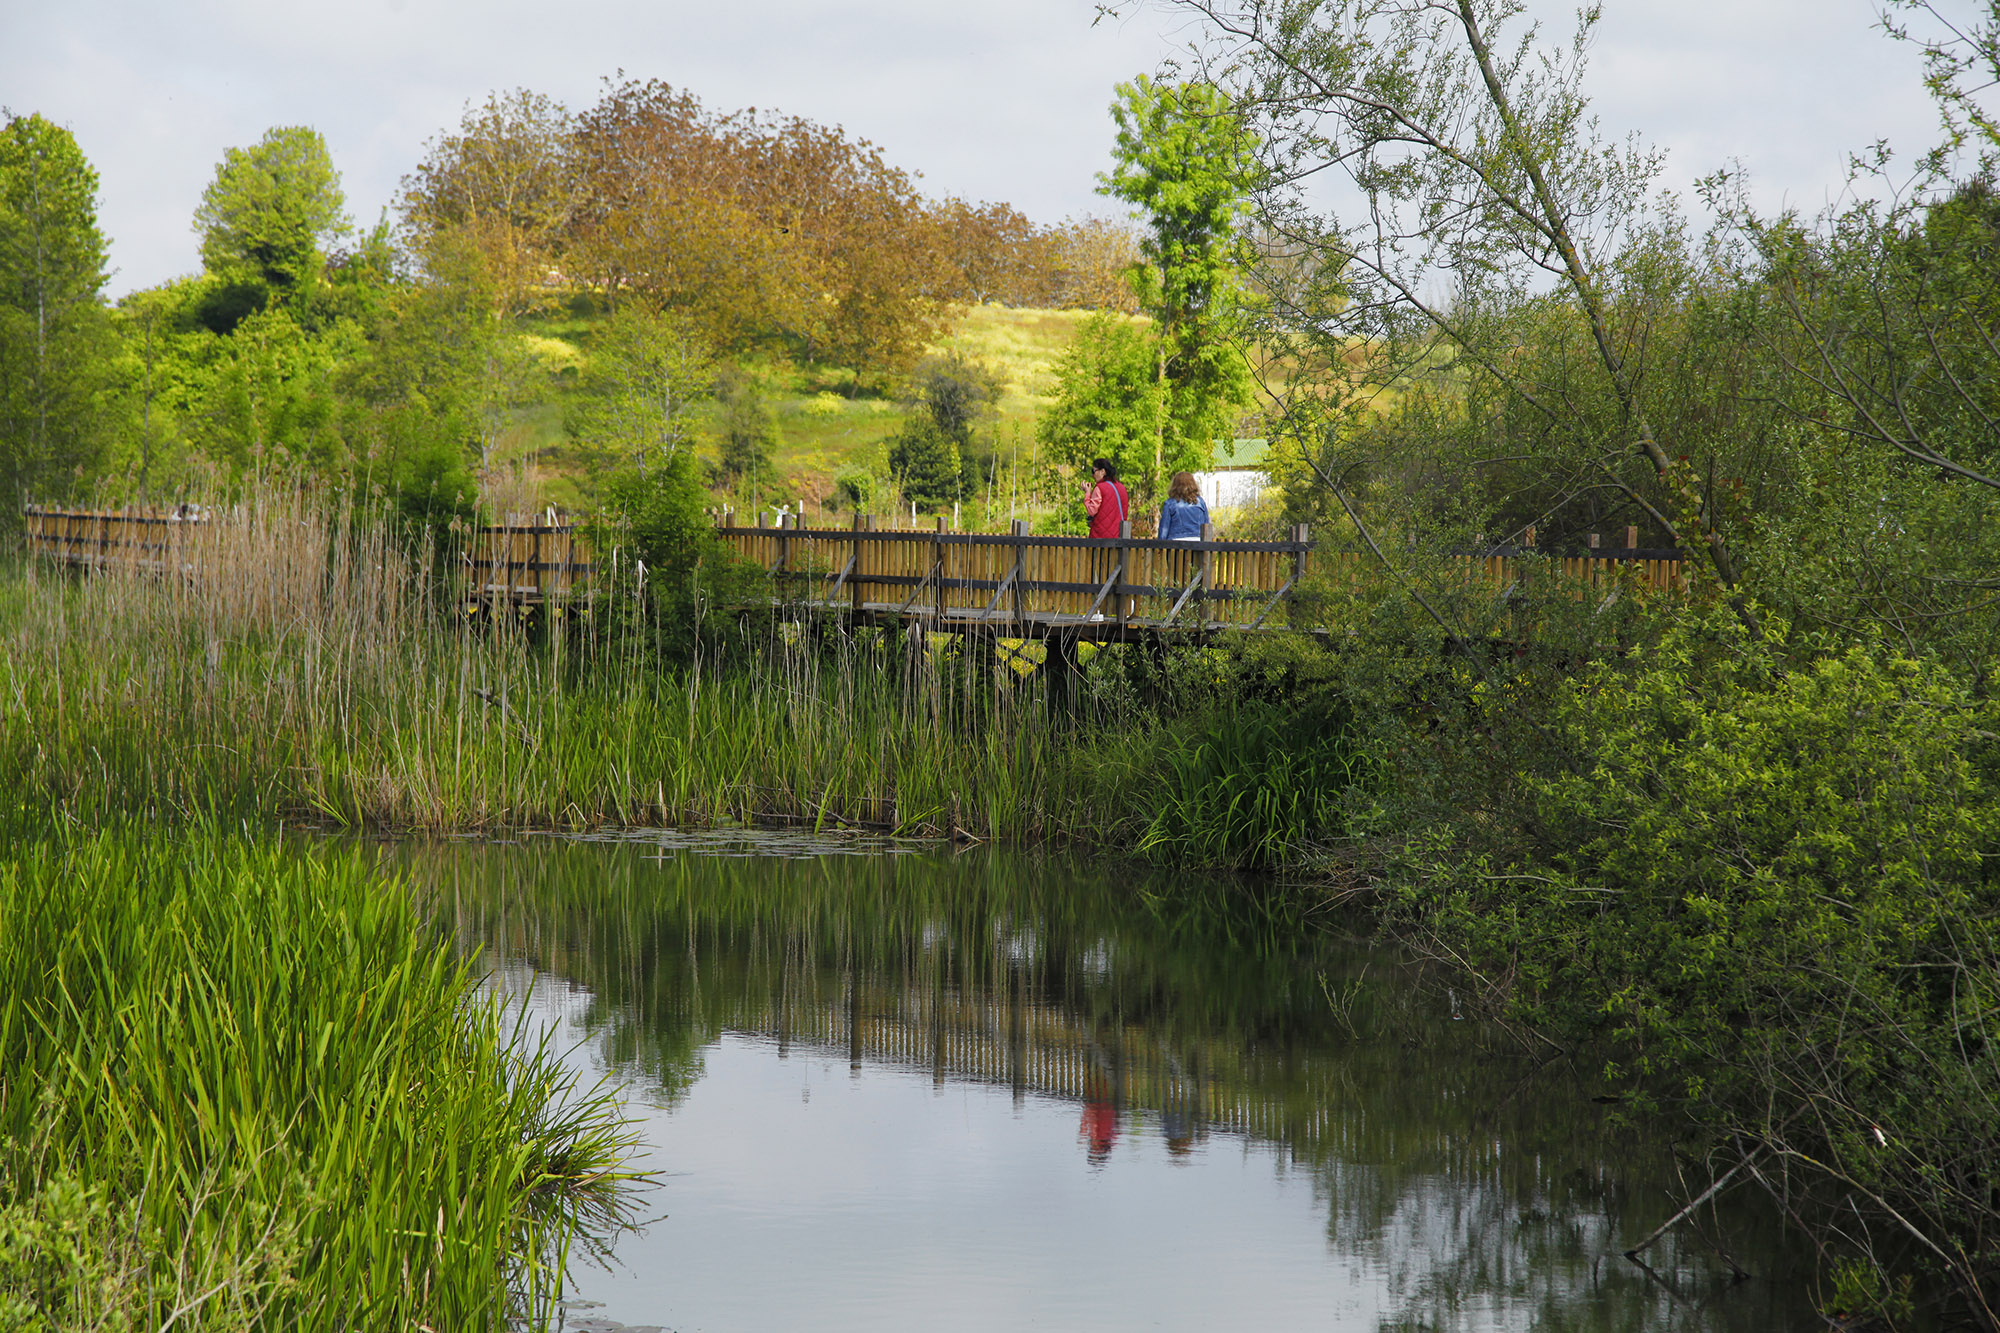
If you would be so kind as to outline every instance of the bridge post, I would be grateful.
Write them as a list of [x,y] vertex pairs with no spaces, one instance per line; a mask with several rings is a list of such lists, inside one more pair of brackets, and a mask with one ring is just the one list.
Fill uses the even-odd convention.
[[1292,624],[1290,602],[1300,584],[1309,571],[1310,558],[1309,535],[1309,525],[1301,523],[1293,528],[1293,540],[1298,543],[1298,548],[1293,555],[1293,563],[1291,588],[1295,591],[1287,596],[1287,624]]
[[944,548],[943,537],[946,531],[946,519],[941,515],[936,518],[935,534],[932,541],[933,569],[935,574],[936,618],[938,626],[942,627],[946,620],[947,604],[944,571]]
[[1115,581],[1112,590],[1112,603],[1116,619],[1122,629],[1130,613],[1125,597],[1126,577],[1129,548],[1128,544],[1132,538],[1132,522],[1128,519],[1120,523],[1117,552],[1117,561],[1114,572]]
[[1025,559],[1028,548],[1025,540],[1029,526],[1026,520],[1016,519],[1011,523],[1015,554],[1011,609],[1013,625],[1016,635],[1026,635],[1026,602],[1023,588],[1027,574]]
[[[1198,632],[1205,631],[1209,623],[1208,604],[1214,585],[1214,552],[1204,549],[1199,556],[1200,589],[1196,606],[1196,627]],[[1217,537],[1215,525],[1211,522],[1202,524],[1200,531],[1200,541],[1205,544],[1215,541]]]
[[860,587],[863,572],[861,557],[863,546],[860,534],[865,530],[865,516],[857,509],[852,516],[850,543],[850,557],[853,569],[848,578],[848,589],[850,609],[849,620],[850,628],[858,626],[863,600]]

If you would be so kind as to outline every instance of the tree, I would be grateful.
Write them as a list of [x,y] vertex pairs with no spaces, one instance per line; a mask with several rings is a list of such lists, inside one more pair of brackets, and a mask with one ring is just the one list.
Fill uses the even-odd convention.
[[773,337],[789,342],[806,360],[828,360],[857,369],[857,383],[906,368],[939,332],[953,283],[941,256],[940,226],[906,174],[889,166],[874,146],[805,119],[749,111],[717,116],[689,95],[657,81],[632,81],[610,88],[599,104],[578,117],[571,144],[583,188],[570,224],[566,263],[615,301],[628,289],[695,316],[718,347]]
[[971,444],[974,427],[990,410],[999,395],[999,386],[992,373],[955,350],[926,358],[911,373],[906,398],[911,407],[926,413],[939,430],[964,448]]
[[934,210],[940,233],[940,254],[952,271],[955,298],[974,304],[997,302],[1012,306],[1049,304],[1039,298],[1037,278],[1044,272],[1042,234],[1024,214],[1004,203],[971,204],[959,198],[950,198]]
[[958,497],[961,483],[962,459],[957,440],[942,430],[927,413],[912,413],[888,444],[888,465],[906,500],[919,505],[929,506],[947,503]]
[[738,366],[726,366],[716,377],[714,393],[717,407],[716,428],[720,476],[729,483],[770,478],[773,453],[777,443],[777,429],[768,404],[755,379]]
[[[1613,260],[1630,237],[1652,223],[1650,189],[1658,154],[1600,141],[1579,86],[1596,9],[1587,9],[1566,48],[1543,49],[1532,31],[1508,34],[1523,6],[1512,0],[1180,0],[1212,34],[1204,62],[1226,74],[1231,101],[1259,137],[1264,223],[1339,285],[1313,283],[1304,307],[1272,312],[1263,331],[1288,337],[1287,356],[1326,368],[1329,374],[1275,407],[1281,419],[1296,405],[1301,425],[1319,431],[1327,396],[1350,391],[1348,353],[1366,347],[1364,375],[1387,382],[1413,366],[1458,360],[1505,385],[1546,422],[1546,439],[1572,434],[1565,397],[1553,386],[1522,383],[1514,372],[1515,316],[1553,288],[1568,302],[1584,333],[1594,376],[1616,404],[1619,430],[1591,459],[1588,482],[1620,493],[1677,546],[1702,552],[1723,588],[1736,590],[1744,575],[1722,505],[1679,446],[1656,432],[1644,390],[1650,350],[1642,331],[1615,323]],[[1320,475],[1335,481],[1341,469],[1338,442],[1300,432]],[[1325,206],[1327,176],[1342,176],[1362,203],[1352,216]],[[1740,614],[1754,624],[1757,613],[1740,591],[1731,594]]]
[[1100,178],[1100,188],[1134,206],[1145,224],[1140,246],[1145,262],[1135,272],[1140,303],[1155,318],[1156,378],[1166,410],[1158,418],[1154,451],[1141,490],[1156,491],[1167,472],[1205,467],[1217,438],[1233,435],[1234,413],[1249,401],[1248,375],[1234,342],[1243,290],[1241,276],[1252,258],[1240,228],[1259,174],[1255,140],[1223,93],[1209,83],[1158,84],[1143,76],[1120,87],[1111,111],[1118,127],[1114,171]]
[[348,325],[343,362],[334,375],[340,426],[347,451],[339,469],[352,471],[357,492],[387,496],[407,520],[430,525],[472,515],[477,490],[471,464],[486,464],[497,428],[490,369],[495,362],[497,332],[486,296],[477,286],[430,279],[398,285],[365,333]]
[[889,466],[908,499],[927,505],[960,498],[973,472],[973,429],[998,397],[998,385],[990,371],[954,351],[927,358],[913,370],[905,390],[906,417],[904,426],[889,446]]
[[689,317],[636,301],[625,303],[603,323],[589,350],[577,405],[568,422],[571,434],[611,458],[629,462],[641,474],[682,453],[690,438],[688,415],[691,405],[710,394],[714,381],[714,352]]
[[1117,463],[1121,476],[1142,474],[1154,456],[1160,436],[1162,405],[1158,382],[1155,344],[1141,324],[1101,311],[1085,319],[1057,364],[1055,401],[1038,422],[1037,437],[1044,458],[1058,464],[1082,464],[1098,455]]
[[559,102],[520,88],[509,94],[492,94],[477,108],[468,106],[456,131],[432,140],[418,169],[403,180],[398,205],[415,250],[427,264],[461,270],[467,245],[479,255],[489,291],[500,314],[516,314],[534,306],[561,257],[564,234],[581,200],[577,164],[572,148],[573,120]]
[[1129,225],[1106,218],[1088,217],[1067,220],[1048,233],[1051,273],[1046,305],[1134,314],[1140,309],[1130,278],[1141,258],[1136,236]]
[[0,133],[0,477],[10,495],[5,507],[9,523],[22,498],[53,499],[65,476],[90,469],[105,439],[106,394],[116,339],[103,300],[105,244],[96,222],[96,175],[68,132],[37,115],[10,117]]
[[194,216],[205,267],[225,283],[241,292],[252,310],[274,303],[289,305],[302,318],[323,277],[328,248],[348,229],[340,180],[321,135],[308,127],[279,127],[269,130],[256,146],[228,149]]

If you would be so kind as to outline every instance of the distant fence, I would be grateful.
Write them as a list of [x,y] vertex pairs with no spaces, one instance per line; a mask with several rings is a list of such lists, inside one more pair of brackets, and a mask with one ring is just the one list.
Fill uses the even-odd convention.
[[585,540],[572,524],[521,525],[505,524],[475,528],[466,557],[471,595],[482,600],[504,600],[521,604],[561,600],[581,590],[596,568]]
[[53,510],[32,506],[24,514],[27,549],[31,554],[71,566],[136,568],[148,572],[184,571],[188,564],[188,538],[206,518],[205,511],[187,505],[168,511],[93,512]]

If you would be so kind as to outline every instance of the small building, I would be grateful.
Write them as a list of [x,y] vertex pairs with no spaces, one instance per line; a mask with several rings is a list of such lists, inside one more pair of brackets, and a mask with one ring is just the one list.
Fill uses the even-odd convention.
[[1254,502],[1272,485],[1264,465],[1269,443],[1265,438],[1250,438],[1218,443],[1210,468],[1195,474],[1203,498],[1211,511],[1238,508]]

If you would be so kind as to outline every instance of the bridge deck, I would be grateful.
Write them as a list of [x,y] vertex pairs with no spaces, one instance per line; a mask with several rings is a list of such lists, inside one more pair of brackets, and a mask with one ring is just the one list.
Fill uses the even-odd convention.
[[[716,534],[730,549],[771,573],[774,599],[782,607],[840,615],[860,623],[909,625],[930,631],[1003,637],[1099,640],[1287,627],[1292,594],[1316,567],[1322,575],[1368,568],[1358,552],[1316,548],[1301,525],[1280,541],[1221,541],[1171,541],[1129,536],[1106,540],[1029,534],[1019,522],[1010,533],[959,533],[936,528],[879,529],[863,517],[848,528],[720,524]],[[29,552],[72,566],[191,573],[198,557],[192,537],[202,528],[228,519],[194,511],[101,513],[30,508],[25,516]],[[476,528],[465,554],[466,594],[474,600],[518,605],[561,601],[586,591],[597,571],[596,559],[574,525],[539,522]],[[1582,589],[1609,585],[1615,573],[1642,589],[1685,589],[1687,574],[1679,551],[1637,549],[1629,528],[1625,547],[1562,556],[1503,547],[1460,557],[1466,577],[1505,591],[1521,574],[1523,557],[1542,554]]]

